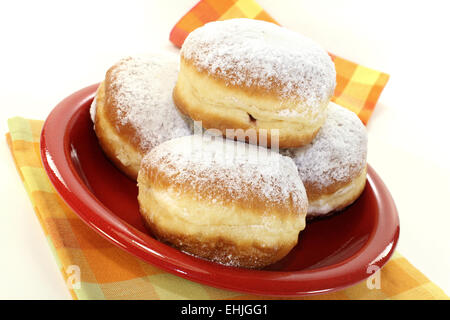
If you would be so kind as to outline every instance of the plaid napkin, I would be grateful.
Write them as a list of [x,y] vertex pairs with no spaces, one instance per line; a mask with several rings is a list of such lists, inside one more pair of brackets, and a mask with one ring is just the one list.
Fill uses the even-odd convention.
[[[332,101],[355,112],[360,118],[364,124],[367,124],[382,91],[386,85],[389,78],[388,74],[368,68],[332,54],[330,55],[335,64],[337,75],[337,84]],[[177,46],[180,47],[190,32],[203,25],[208,22],[219,20],[225,20],[233,18],[249,18],[278,23],[253,0],[227,0],[223,1],[207,0],[201,0],[198,4],[193,7],[188,13],[184,15],[171,31],[169,39]]]
[[[25,119],[17,117],[8,120],[9,130],[7,140],[17,168],[62,275],[74,299],[268,299],[264,297],[217,289],[175,276],[142,261],[112,244],[85,225],[57,194],[44,171],[40,158],[39,141],[43,121]],[[370,289],[365,281],[344,290],[318,296],[305,297],[301,299],[448,299],[444,292],[429,280],[398,253],[394,255],[377,276],[380,286]]]

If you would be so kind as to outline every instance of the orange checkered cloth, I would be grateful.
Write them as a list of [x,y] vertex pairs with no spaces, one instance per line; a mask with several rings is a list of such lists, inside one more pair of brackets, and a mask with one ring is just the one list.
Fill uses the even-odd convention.
[[[43,121],[17,117],[8,120],[9,130],[7,140],[16,166],[62,275],[74,299],[264,299],[269,298],[213,288],[175,276],[142,261],[109,242],[88,227],[64,202],[56,192],[48,178],[41,162],[39,144]],[[380,289],[370,289],[365,281],[343,290],[318,296],[304,297],[300,299],[448,299],[444,292],[409,263],[406,259],[396,252],[389,262],[379,271]]]
[[[351,110],[357,114],[365,125],[367,124],[382,91],[386,85],[389,78],[388,74],[362,66],[333,54],[330,55],[335,64],[337,75],[337,84],[332,101]],[[209,22],[219,20],[225,20],[233,18],[249,18],[267,21],[278,24],[258,3],[253,0],[225,0],[221,1],[209,0],[202,0],[184,15],[171,31],[169,38],[176,46],[181,47],[185,39],[191,31]]]

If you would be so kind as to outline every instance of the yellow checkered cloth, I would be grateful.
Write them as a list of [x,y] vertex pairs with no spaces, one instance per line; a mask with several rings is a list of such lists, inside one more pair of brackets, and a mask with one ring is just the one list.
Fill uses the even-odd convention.
[[[40,159],[39,140],[43,121],[31,120],[18,117],[8,120],[9,130],[7,140],[17,168],[62,275],[74,299],[265,299],[270,298],[217,289],[177,277],[144,262],[115,246],[100,236],[81,221],[77,216],[62,200],[55,191],[44,170]],[[448,299],[444,292],[421,273],[399,254],[395,253],[393,257],[380,272],[379,276],[380,289],[369,289],[365,281],[344,290],[318,296],[304,297],[300,299]],[[74,269],[79,269],[80,282],[73,282]]]
[[[362,66],[333,54],[330,55],[335,64],[337,75],[337,84],[332,101],[351,110],[357,114],[365,125],[367,124],[382,91],[386,85],[389,78],[388,74]],[[260,5],[253,0],[224,0],[220,1],[212,0],[201,0],[198,4],[193,7],[189,12],[184,15],[171,31],[169,38],[176,46],[181,47],[188,34],[192,31],[208,22],[219,20],[225,20],[233,18],[249,18],[277,23]]]

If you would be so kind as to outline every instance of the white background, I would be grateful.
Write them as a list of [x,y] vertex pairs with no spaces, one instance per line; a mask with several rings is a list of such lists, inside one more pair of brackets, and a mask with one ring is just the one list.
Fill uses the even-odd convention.
[[[260,4],[281,24],[314,39],[331,52],[367,66],[389,73],[391,77],[368,126],[369,136],[369,162],[384,180],[396,201],[401,221],[401,234],[398,250],[426,275],[449,294],[450,290],[450,201],[449,102],[450,83],[449,40],[450,21],[446,1],[332,1],[280,1],[258,0]],[[129,1],[0,1],[0,133],[7,133],[7,118],[18,115],[42,120],[61,99],[79,89],[102,80],[105,72],[111,65],[124,56],[163,47],[173,48],[168,39],[170,30],[180,17],[195,4],[197,0]],[[1,208],[0,239],[0,299],[70,299],[22,184],[16,172],[5,142],[0,142],[0,198]]]

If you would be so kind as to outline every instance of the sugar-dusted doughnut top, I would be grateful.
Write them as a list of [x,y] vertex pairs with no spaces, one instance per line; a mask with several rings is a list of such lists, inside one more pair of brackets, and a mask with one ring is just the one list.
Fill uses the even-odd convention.
[[298,215],[306,212],[307,204],[306,192],[300,179],[294,162],[290,158],[265,148],[225,139],[218,137],[192,135],[171,140],[161,144],[146,155],[142,161],[140,175],[145,175],[145,179],[149,181],[154,185],[161,184],[163,188],[169,188],[178,192],[190,194],[199,201],[216,202],[234,204],[260,212],[281,212],[288,216],[292,214]]
[[283,99],[297,99],[313,107],[321,104],[328,100],[334,92],[336,81],[336,74],[334,64],[326,51],[313,41],[297,33],[271,23],[257,20],[243,18],[208,23],[190,33],[182,47],[181,54],[183,58],[193,63],[198,70],[203,71],[225,81],[228,85],[259,89],[260,91],[275,92]]
[[324,124],[311,144],[297,149],[287,149],[282,152],[292,157],[296,164],[301,178],[308,192],[308,196],[323,193],[331,193],[360,175],[366,165],[367,151],[367,132],[365,127],[355,113],[344,108],[334,103],[330,102],[327,109],[327,118]]
[[113,115],[116,128],[119,132],[123,131],[126,135],[128,129],[132,127],[134,135],[130,135],[132,139],[137,140],[141,150],[146,151],[163,142],[173,138],[192,134],[190,124],[174,105],[172,97],[172,92],[176,82],[179,68],[179,59],[177,55],[169,52],[159,52],[125,58],[110,68],[105,79],[106,87],[106,102],[109,108],[108,112]]

